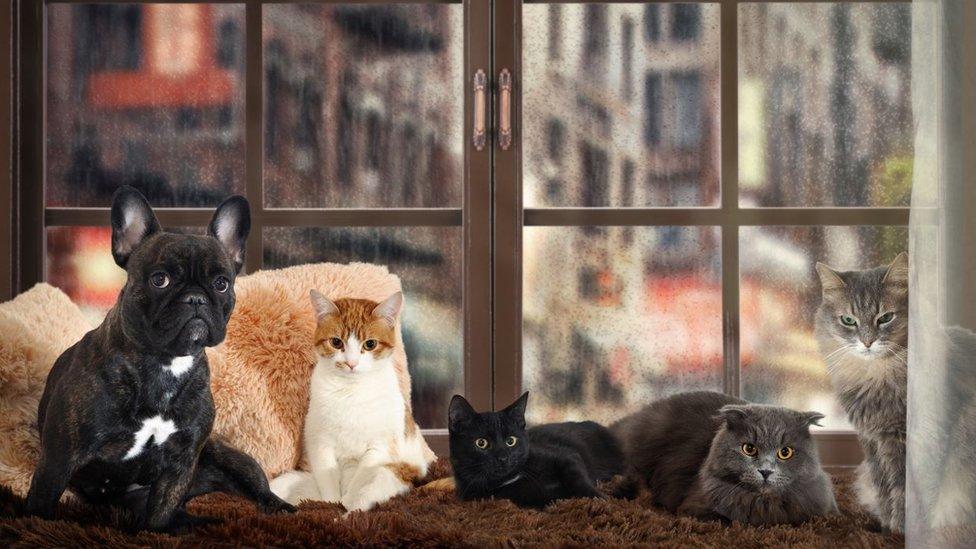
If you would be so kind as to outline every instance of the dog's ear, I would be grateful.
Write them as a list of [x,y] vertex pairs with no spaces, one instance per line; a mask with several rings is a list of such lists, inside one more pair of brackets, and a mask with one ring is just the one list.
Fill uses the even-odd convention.
[[208,229],[208,234],[218,240],[234,263],[238,273],[243,266],[245,257],[245,244],[250,228],[251,222],[248,202],[244,197],[236,195],[227,199],[217,207]]
[[112,254],[117,264],[124,269],[130,256],[140,243],[150,236],[161,231],[161,227],[146,198],[137,190],[130,186],[121,186],[116,191],[113,196],[110,220],[112,229]]

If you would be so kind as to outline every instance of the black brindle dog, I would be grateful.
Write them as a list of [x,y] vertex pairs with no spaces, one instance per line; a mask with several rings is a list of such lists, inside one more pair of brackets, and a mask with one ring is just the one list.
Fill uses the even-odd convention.
[[204,347],[216,345],[225,338],[226,324],[235,305],[234,281],[243,264],[245,242],[250,226],[249,206],[244,197],[231,197],[217,208],[205,237],[164,232],[145,198],[137,190],[124,186],[115,193],[111,212],[112,250],[116,262],[127,271],[127,283],[103,323],[63,353],[52,367],[39,407],[38,418],[42,449],[27,499],[27,513],[50,518],[65,488],[69,488],[87,502],[117,505],[133,509],[145,529],[176,531],[210,520],[186,514],[185,503],[196,495],[222,490],[252,499],[266,512],[295,510],[270,492],[266,476],[253,458],[210,437],[215,414]]

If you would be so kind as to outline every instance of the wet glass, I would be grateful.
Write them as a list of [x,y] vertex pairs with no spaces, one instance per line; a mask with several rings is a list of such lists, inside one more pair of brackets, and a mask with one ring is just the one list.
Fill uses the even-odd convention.
[[526,227],[523,239],[523,387],[533,392],[528,411],[532,422],[590,419],[608,423],[656,399],[687,390],[722,390],[723,361],[720,230],[716,227]]
[[[718,4],[668,4],[527,4],[523,6],[522,93],[523,194],[525,207],[676,207],[715,206],[719,202],[720,148],[720,42]],[[628,188],[618,186],[626,161],[631,163],[635,184]]]
[[119,185],[131,185],[142,191],[154,206],[214,206],[229,194],[242,192],[244,164],[244,9],[242,4],[60,4],[47,4],[46,115],[45,202],[47,206],[109,207],[112,194]]
[[264,268],[276,268],[316,262],[365,262],[386,266],[401,279],[405,300],[402,321],[403,338],[411,376],[413,413],[416,420],[422,428],[446,428],[447,405],[452,395],[463,392],[463,347],[461,281],[462,252],[460,227],[386,227],[378,228],[268,228],[264,230]]
[[747,3],[738,6],[738,172],[739,204],[744,207],[826,207],[909,206],[913,158],[913,123],[911,105],[911,3],[870,3]]
[[740,229],[740,249],[741,389],[742,397],[751,401],[780,405],[798,409],[819,411],[828,417],[822,422],[825,429],[849,429],[850,425],[831,388],[827,372],[814,335],[814,323],[821,298],[820,284],[814,265],[819,261],[841,270],[867,269],[890,262],[898,253],[907,249],[907,227],[843,226],[824,227],[744,227]]
[[463,8],[461,4],[286,4],[266,4],[263,13],[264,69],[264,150],[265,204],[270,207],[334,208],[339,207],[459,207],[461,199],[463,128]]

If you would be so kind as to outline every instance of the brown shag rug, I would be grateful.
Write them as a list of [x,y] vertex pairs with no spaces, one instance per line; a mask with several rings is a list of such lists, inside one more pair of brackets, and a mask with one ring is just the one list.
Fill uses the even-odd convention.
[[[880,533],[870,518],[858,509],[852,491],[850,474],[834,475],[841,515],[819,519],[797,527],[783,526],[761,528],[701,521],[651,508],[647,493],[632,501],[618,499],[558,501],[543,511],[521,510],[507,501],[461,502],[449,491],[419,489],[366,513],[352,513],[344,518],[341,506],[321,503],[303,503],[295,515],[260,515],[249,502],[218,493],[193,500],[188,507],[191,513],[221,518],[222,522],[198,528],[182,537],[143,532],[130,534],[132,519],[127,514],[107,508],[72,504],[61,505],[57,521],[23,517],[23,500],[0,486],[0,547],[77,546],[268,546],[287,547],[338,546],[495,547],[538,546],[771,547],[839,548],[844,547],[903,547],[904,537]],[[431,478],[448,476],[450,467],[441,459],[433,468]]]

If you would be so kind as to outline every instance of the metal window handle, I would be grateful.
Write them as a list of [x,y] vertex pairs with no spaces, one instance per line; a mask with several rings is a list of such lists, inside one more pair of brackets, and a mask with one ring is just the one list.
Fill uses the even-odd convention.
[[498,82],[499,90],[499,114],[498,139],[499,145],[502,150],[508,150],[512,142],[511,105],[512,79],[511,74],[508,69],[502,69],[499,74]]
[[487,78],[486,74],[483,70],[478,69],[475,74],[473,80],[474,101],[473,140],[473,145],[477,151],[482,151],[486,144],[487,131],[486,129],[487,107],[486,103],[487,87]]

